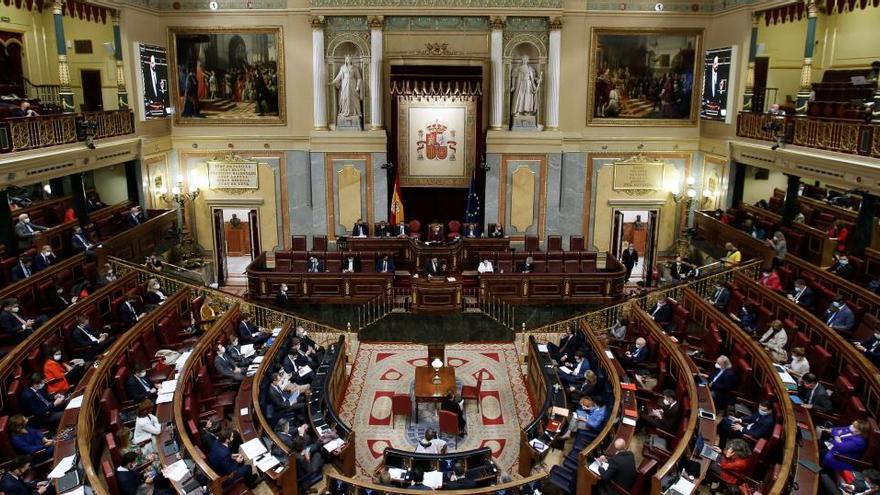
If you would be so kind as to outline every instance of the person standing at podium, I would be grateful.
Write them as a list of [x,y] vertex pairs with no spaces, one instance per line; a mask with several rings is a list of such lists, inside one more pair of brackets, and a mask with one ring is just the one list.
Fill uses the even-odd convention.
[[425,271],[429,277],[442,276],[445,270],[445,266],[440,264],[437,257],[432,257],[425,266]]
[[395,273],[395,265],[393,260],[386,254],[380,259],[376,261],[375,271],[378,273]]

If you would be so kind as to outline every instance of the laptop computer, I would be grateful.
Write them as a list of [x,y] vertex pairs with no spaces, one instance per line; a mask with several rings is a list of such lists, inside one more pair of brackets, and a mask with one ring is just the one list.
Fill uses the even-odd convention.
[[61,493],[66,492],[75,488],[81,484],[81,478],[78,467],[67,472],[62,477],[57,479],[56,486],[56,492]]

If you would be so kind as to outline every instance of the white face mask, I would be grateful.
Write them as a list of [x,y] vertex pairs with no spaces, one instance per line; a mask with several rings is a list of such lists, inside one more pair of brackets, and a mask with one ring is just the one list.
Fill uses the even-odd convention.
[[880,340],[880,333],[874,333],[874,337],[879,340]]
[[45,383],[41,383],[36,386],[36,390],[41,390],[45,387]]
[[30,219],[29,218],[25,218],[24,221],[24,223],[30,223]]
[[145,371],[141,371],[143,372],[138,373],[138,377],[143,378],[147,377],[146,376],[146,372]]
[[53,355],[53,359],[56,361],[61,361],[62,357],[62,355],[61,353],[57,353]]
[[721,368],[722,370],[722,366],[720,364],[716,363],[715,366],[715,368],[720,370]]
[[12,308],[12,312],[17,313],[19,312],[20,308],[17,306],[16,306]]

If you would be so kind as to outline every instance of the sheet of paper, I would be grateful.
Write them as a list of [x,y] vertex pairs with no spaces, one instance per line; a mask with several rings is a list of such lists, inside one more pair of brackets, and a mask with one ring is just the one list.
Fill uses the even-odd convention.
[[171,393],[163,394],[159,394],[157,397],[156,404],[160,404],[173,402],[174,394],[173,392]]
[[265,455],[257,461],[255,465],[261,471],[265,472],[271,469],[280,464],[279,460],[273,456],[269,455]]
[[249,413],[249,408],[247,407],[245,407],[240,409],[240,415],[243,416],[247,416]]
[[300,377],[303,377],[312,371],[312,369],[307,365],[306,365],[299,368],[298,373]]
[[240,445],[240,450],[243,456],[250,460],[255,459],[267,452],[266,448],[259,437],[250,440]]
[[248,357],[252,355],[255,354],[254,344],[246,344],[241,346],[240,351],[243,357]]
[[76,488],[72,490],[63,493],[62,495],[85,495],[85,485],[81,485]]
[[407,471],[405,469],[393,468],[388,468],[388,471],[391,478],[397,480],[402,480],[404,477]]
[[331,441],[324,445],[323,448],[328,452],[332,452],[343,445],[344,441],[341,439],[336,439]]
[[601,475],[599,470],[600,466],[604,469],[607,469],[608,463],[602,463],[601,466],[599,462],[594,460],[589,466],[590,470],[597,475]]
[[282,329],[281,327],[277,327],[272,329],[272,335],[276,337],[279,335]]
[[178,359],[175,363],[175,368],[178,372],[179,371],[185,366],[186,362],[190,356],[191,355],[191,351],[187,351],[180,355]]
[[562,372],[566,373],[567,374],[572,374],[573,371],[569,368],[565,366],[560,366],[558,369]]
[[686,478],[681,476],[678,480],[671,488],[677,492],[683,494],[688,494],[692,493],[695,488],[695,484]]
[[166,380],[161,383],[158,390],[158,394],[172,393],[176,390],[177,384],[177,380]]
[[175,482],[178,482],[191,475],[184,461],[182,459],[166,467],[162,471],[163,475],[168,479]]
[[424,473],[424,478],[423,483],[431,488],[436,489],[442,486],[443,480],[443,475],[441,471],[431,471]]
[[256,356],[252,362],[254,364],[261,364],[265,356]]
[[548,352],[548,348],[546,344],[538,344],[537,347],[538,351],[544,353]]
[[614,359],[614,357],[613,353],[609,350],[606,350],[604,351],[606,355],[609,359]]
[[553,406],[551,409],[551,414],[556,415],[567,417],[570,413],[569,409]]
[[66,409],[73,409],[80,408],[82,404],[83,400],[83,395],[81,395],[71,399],[66,407]]
[[47,478],[51,479],[55,479],[63,477],[73,466],[76,456],[73,455],[62,458],[48,475]]
[[623,424],[631,426],[635,426],[637,423],[636,419],[630,418],[625,416],[622,421]]

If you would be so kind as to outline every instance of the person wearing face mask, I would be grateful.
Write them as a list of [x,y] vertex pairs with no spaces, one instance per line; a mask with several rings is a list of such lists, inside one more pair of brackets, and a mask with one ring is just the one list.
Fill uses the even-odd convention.
[[2,304],[2,311],[0,311],[0,326],[5,336],[14,342],[17,343],[22,341],[47,320],[46,316],[41,315],[35,318],[29,318],[20,314],[20,307],[18,301],[13,298],[5,300]]
[[46,301],[50,314],[55,314],[69,307],[75,303],[76,299],[66,295],[64,290],[62,287],[58,287],[55,291],[49,293]]
[[[710,447],[715,451],[722,455],[710,464],[708,475],[713,479],[720,480],[720,482],[735,488],[740,478],[735,474],[745,474],[749,464],[749,458],[753,454],[747,442],[741,439],[732,439],[724,449],[717,446]],[[717,489],[721,486],[717,480],[711,484],[712,489]]]
[[116,340],[115,336],[111,336],[106,333],[97,332],[92,329],[89,322],[88,316],[82,314],[77,316],[77,325],[72,333],[72,338],[76,348],[79,348],[83,354],[82,358],[88,361],[93,361],[107,350]]
[[880,367],[880,326],[875,328],[872,336],[862,342],[856,342],[854,346],[868,358],[876,366]]
[[715,370],[709,375],[700,375],[706,378],[707,384],[712,394],[713,400],[717,409],[724,409],[730,401],[729,393],[738,385],[739,379],[728,357],[723,354],[716,359]]
[[[825,468],[836,473],[847,470],[851,471],[856,469],[853,465],[840,458],[836,454],[849,458],[860,459],[864,453],[868,444],[867,440],[870,433],[870,424],[864,420],[856,420],[847,426],[831,428],[818,428],[821,436],[831,443],[831,447],[820,453],[822,457],[821,465]],[[824,443],[819,441],[820,449],[824,450]]]
[[375,268],[376,273],[395,273],[395,265],[394,261],[388,254],[384,254],[381,258],[376,261]]
[[307,331],[303,327],[299,326],[296,329],[296,336],[300,341],[300,352],[307,356],[312,360],[320,361],[325,353],[324,347],[320,346],[309,336]]
[[319,273],[324,272],[324,267],[323,263],[315,256],[311,256],[309,259],[309,262],[307,266],[307,272],[312,273]]
[[616,484],[628,491],[632,489],[637,478],[637,474],[634,454],[630,451],[626,449],[626,441],[622,438],[617,438],[614,442],[615,455],[609,457],[602,455],[596,458],[599,465],[599,478],[600,482],[598,488],[599,495],[613,495],[619,493],[613,484]]
[[32,260],[26,256],[20,256],[19,261],[11,270],[11,281],[16,282],[30,277],[33,275],[34,271],[32,267]]
[[144,472],[139,472],[135,469],[139,466],[137,453],[133,452],[126,452],[121,456],[120,463],[121,465],[116,468],[116,479],[120,495],[137,495],[147,493],[153,495],[171,495],[175,493],[170,487],[169,482],[158,470],[148,469]]
[[23,391],[20,397],[20,407],[23,413],[31,418],[31,423],[39,427],[52,429],[56,428],[63,414],[64,407],[67,402],[66,398],[60,394],[50,395],[45,389],[45,381],[43,375],[39,373],[33,373],[30,378],[30,386]]
[[162,432],[162,424],[152,412],[154,408],[153,404],[148,398],[138,402],[137,411],[137,417],[133,433],[132,442],[140,446],[142,454],[147,455],[156,453],[156,442],[159,436]]
[[242,316],[238,326],[238,334],[242,343],[247,344],[252,344],[256,347],[261,347],[268,341],[271,336],[271,333],[260,327],[252,321],[251,315],[245,313]]
[[292,340],[288,355],[284,359],[282,363],[282,367],[287,374],[291,375],[291,381],[300,385],[306,385],[312,383],[315,375],[309,359],[305,356],[299,353],[299,339],[295,337]]
[[125,380],[125,390],[129,400],[135,402],[141,402],[146,399],[155,400],[157,394],[157,390],[153,383],[147,376],[146,370],[141,365],[135,365],[132,371]]
[[54,486],[48,481],[31,481],[25,479],[27,474],[31,469],[31,456],[25,455],[19,455],[12,459],[0,477],[0,492],[9,495],[55,495],[56,492]]
[[734,320],[739,322],[740,327],[750,334],[754,334],[757,330],[758,324],[758,315],[756,306],[752,303],[746,302],[742,307],[737,315],[730,315]]
[[94,250],[97,246],[87,235],[80,226],[76,226],[71,237],[71,245],[74,250],[78,252],[83,252],[87,258],[94,258],[96,255]]
[[55,263],[57,259],[52,250],[51,246],[46,245],[42,247],[40,252],[33,257],[33,262],[32,264],[34,272],[40,271]]
[[630,369],[637,368],[644,363],[647,362],[650,357],[650,352],[647,346],[646,340],[642,337],[637,337],[632,348],[624,353],[624,355],[619,357],[622,366],[626,369]]
[[845,252],[847,248],[846,244],[848,240],[849,231],[845,224],[840,220],[838,220],[828,229],[827,234],[830,240],[837,241],[835,249],[839,252]]
[[737,266],[741,263],[742,257],[741,253],[735,245],[729,242],[726,242],[725,247],[726,255],[721,258],[725,268],[733,268]]
[[763,270],[761,278],[759,279],[759,283],[765,287],[775,291],[781,291],[782,287],[780,279],[778,274],[776,268],[772,268]]
[[34,460],[40,461],[52,458],[54,451],[54,439],[48,438],[38,429],[27,425],[27,419],[20,413],[9,418],[8,423],[8,429],[10,437],[10,441],[17,454],[30,455],[34,456]]
[[823,315],[823,320],[829,327],[838,332],[850,333],[855,324],[855,317],[853,312],[845,302],[842,296],[837,296]]
[[639,255],[637,251],[634,246],[630,244],[627,249],[622,252],[620,260],[626,269],[626,273],[624,283],[628,282],[631,276],[634,266],[638,263]]
[[18,238],[18,246],[20,250],[27,250],[33,243],[35,233],[48,230],[47,227],[32,223],[27,213],[23,213],[19,215],[18,220],[14,228],[16,235]]
[[276,295],[275,302],[276,305],[284,309],[288,309],[290,305],[290,300],[288,294],[288,287],[286,283],[282,283],[279,287],[279,291]]
[[784,234],[780,231],[776,231],[771,238],[767,239],[766,241],[769,246],[774,249],[774,258],[772,263],[774,268],[780,265],[784,260],[787,253],[787,242]]
[[129,296],[123,303],[119,305],[118,312],[120,320],[124,323],[125,328],[129,328],[135,324],[141,318],[146,314],[137,310],[138,299],[137,296]]
[[768,330],[763,334],[758,343],[767,351],[775,362],[780,363],[787,361],[788,357],[787,352],[785,348],[788,340],[788,335],[781,321],[775,320],[770,323]]
[[294,440],[301,437],[306,441],[307,446],[315,445],[308,434],[309,426],[307,423],[302,423],[299,427],[291,428],[290,421],[285,418],[281,418],[278,422],[274,430],[276,434],[289,449],[292,449]]
[[598,376],[594,371],[588,370],[584,375],[584,382],[577,386],[570,386],[568,389],[567,394],[572,407],[575,408],[579,403],[581,398],[585,396],[592,396],[598,393]]
[[815,375],[811,373],[806,373],[800,380],[797,394],[801,401],[804,408],[818,411],[824,413],[829,413],[832,409],[832,404],[827,391]]
[[230,358],[235,365],[243,369],[247,368],[253,362],[257,355],[252,355],[246,358],[242,353],[239,345],[239,341],[238,337],[233,335],[229,343],[226,347],[226,356]]
[[730,290],[720,282],[715,284],[715,289],[712,296],[710,296],[710,301],[716,309],[726,314],[730,298]]
[[360,261],[353,256],[354,255],[350,255],[342,262],[342,273],[353,273],[361,271],[360,265]]
[[156,306],[162,304],[167,298],[163,292],[162,292],[160,283],[155,279],[150,279],[147,283],[147,290],[145,296],[145,303],[149,305]]
[[111,265],[109,263],[105,263],[101,270],[99,272],[97,280],[97,287],[104,287],[117,280],[117,276]]
[[787,299],[794,302],[799,306],[808,310],[812,308],[814,300],[814,294],[812,288],[809,287],[803,279],[797,279],[794,284],[794,289],[785,295]]
[[305,396],[300,393],[301,389],[298,385],[286,381],[283,373],[277,372],[273,375],[271,384],[267,391],[268,401],[273,406],[276,417],[284,417],[288,418],[295,417],[298,422],[304,422],[305,418]]
[[482,274],[485,273],[493,273],[494,269],[493,265],[489,258],[484,256],[478,267],[478,273]]
[[728,438],[741,438],[747,435],[756,439],[768,438],[772,432],[775,422],[771,401],[767,399],[760,400],[757,412],[751,415],[738,418],[731,416],[726,416],[719,425],[719,435],[721,439],[720,443],[724,444]]
[[243,369],[233,362],[226,352],[226,346],[221,343],[216,346],[216,354],[214,360],[214,366],[217,373],[238,382],[243,381],[245,377],[243,373]]
[[796,378],[798,378],[810,372],[810,366],[805,354],[805,349],[802,347],[795,347],[791,349],[791,359],[790,363],[786,364],[785,367],[789,374]]
[[85,373],[85,368],[83,360],[72,360],[70,363],[64,362],[62,351],[56,347],[51,350],[49,356],[43,363],[43,372],[46,382],[46,391],[50,394],[66,394],[72,387],[76,385]]
[[654,408],[640,414],[640,420],[654,427],[667,431],[674,431],[678,424],[681,417],[681,407],[676,398],[675,391],[671,389],[667,389],[662,392],[662,398],[657,408]]
[[562,438],[567,438],[577,430],[577,437],[586,440],[588,443],[594,439],[605,424],[607,417],[607,408],[601,395],[596,397],[582,397],[580,400],[579,408],[572,417],[567,430]]
[[665,298],[661,297],[656,302],[655,306],[650,313],[655,322],[656,322],[664,329],[672,324],[674,317],[672,307],[667,302]]
[[578,386],[584,379],[586,371],[590,370],[590,364],[583,351],[576,351],[574,357],[574,363],[565,363],[569,366],[570,370],[559,369],[559,378],[563,385],[567,387]]
[[848,257],[844,254],[838,254],[834,263],[829,267],[827,271],[849,281],[854,276],[854,268],[848,261]]

